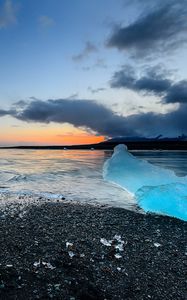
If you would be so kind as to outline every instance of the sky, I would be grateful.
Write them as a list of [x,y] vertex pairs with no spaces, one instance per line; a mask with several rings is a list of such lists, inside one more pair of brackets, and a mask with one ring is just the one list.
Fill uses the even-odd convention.
[[0,0],[0,145],[62,145],[94,143],[118,136],[138,136],[153,137],[161,134],[165,136],[177,136],[187,133],[187,0],[164,0],[64,0]]

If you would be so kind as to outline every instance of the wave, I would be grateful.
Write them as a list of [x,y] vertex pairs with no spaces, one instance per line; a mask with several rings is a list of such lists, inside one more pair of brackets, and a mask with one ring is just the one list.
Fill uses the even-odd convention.
[[14,176],[7,181],[10,182],[15,182],[24,181],[28,180],[28,176],[24,175],[16,175]]

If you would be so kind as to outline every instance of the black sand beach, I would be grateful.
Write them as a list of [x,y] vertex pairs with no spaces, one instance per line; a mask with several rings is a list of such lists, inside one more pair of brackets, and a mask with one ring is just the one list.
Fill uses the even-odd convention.
[[[187,223],[172,218],[155,215],[144,215],[118,208],[98,207],[68,203],[53,203],[49,202],[41,205],[32,205],[25,214],[20,216],[19,208],[14,214],[0,215],[0,299],[67,299],[71,300],[78,299],[125,299],[146,299],[165,300],[172,299],[178,300],[187,299],[187,267],[186,263],[187,253]],[[109,246],[104,245],[108,241]],[[119,236],[114,238],[115,234]]]

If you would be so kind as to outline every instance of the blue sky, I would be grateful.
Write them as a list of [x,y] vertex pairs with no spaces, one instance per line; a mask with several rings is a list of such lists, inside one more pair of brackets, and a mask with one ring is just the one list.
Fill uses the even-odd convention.
[[[102,66],[93,68],[99,61],[101,65],[107,64],[104,59],[107,55],[111,67],[117,63],[118,59],[114,54],[109,55],[104,48],[105,39],[103,39],[109,29],[107,25],[108,20],[112,19],[109,6],[106,1],[102,1],[102,5],[97,1],[62,1],[58,0],[32,1],[12,2],[12,12],[15,16],[15,22],[7,23],[5,27],[0,30],[1,45],[0,52],[0,63],[2,67],[0,72],[1,90],[1,97],[5,98],[9,102],[22,98],[34,96],[39,98],[60,97],[66,97],[76,93],[85,93],[89,85],[96,87],[102,84],[106,84],[109,77],[106,70],[102,70]],[[79,62],[73,61],[72,57],[77,55],[83,51],[85,44],[90,41],[98,50],[89,54]],[[120,13],[120,5],[114,5],[115,10],[110,10],[117,15]],[[86,73],[86,68],[90,68],[89,77]],[[0,1],[2,7],[6,1]],[[13,93],[10,94],[10,86]]]
[[[39,128],[45,127],[46,131],[52,128],[58,132],[60,127],[63,134],[70,133],[74,134],[75,127],[82,133],[110,137],[114,135],[129,135],[146,135],[150,136],[156,134],[173,135],[185,133],[187,129],[183,123],[179,126],[176,120],[186,108],[187,94],[187,58],[186,53],[187,47],[185,33],[187,23],[186,18],[187,2],[178,0],[177,4],[172,0],[162,1],[118,0],[41,0],[37,1],[25,0],[0,0],[0,105],[1,115],[0,122],[1,128],[9,134],[10,139],[0,136],[1,144],[21,144],[26,141],[19,128],[40,131]],[[109,122],[101,125],[113,130],[101,130],[92,124],[87,124],[86,120],[79,125],[78,118],[83,116],[76,115],[74,120],[57,118],[51,115],[41,119],[23,117],[26,111],[34,107],[37,111],[35,104],[41,105],[41,101],[48,105],[50,100],[78,101],[82,105],[80,101],[88,100],[109,110],[113,118],[122,116],[124,120],[124,129],[117,123]],[[152,129],[146,130],[144,122],[144,116],[149,120]],[[57,108],[64,110],[68,108],[69,115],[69,103],[61,102],[62,107]],[[162,119],[162,125],[156,131],[155,122]],[[14,105],[22,99],[25,105]],[[159,90],[167,80],[169,85]],[[29,143],[34,143],[36,138],[32,137]],[[132,122],[131,115],[136,116],[136,120]],[[72,101],[72,111],[76,103]]]

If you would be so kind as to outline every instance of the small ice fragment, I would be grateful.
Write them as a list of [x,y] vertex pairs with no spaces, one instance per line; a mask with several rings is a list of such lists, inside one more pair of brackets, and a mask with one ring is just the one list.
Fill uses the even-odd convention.
[[66,248],[74,246],[73,245],[73,243],[67,242],[66,243]]
[[121,271],[121,268],[119,267],[116,268],[118,269],[116,270]]
[[60,290],[60,288],[61,284],[55,284],[54,286],[56,290]]
[[157,248],[161,246],[161,244],[156,242],[155,244],[154,242],[154,246],[157,247]]
[[12,264],[8,264],[7,263],[6,267],[10,268],[14,266]]
[[85,254],[81,253],[83,254],[80,254],[81,259],[82,258],[85,257]]
[[56,268],[52,266],[51,263],[48,263],[46,264],[47,268],[48,268],[52,270]]
[[74,255],[75,257],[75,255],[72,251],[68,251],[68,253],[71,259]]
[[122,240],[123,243],[121,243],[115,246],[115,248],[119,250],[120,251],[124,251],[124,246],[123,246],[124,242]]
[[103,245],[107,246],[111,246],[112,242],[111,240],[107,241],[105,238],[101,238],[100,241]]
[[118,241],[118,244],[114,247],[120,251],[123,251],[124,250],[124,246],[125,242],[122,240],[120,235],[116,235],[115,234],[114,239]]
[[51,269],[55,269],[56,268],[52,266],[51,263],[45,262],[43,260],[42,265],[43,265],[47,268]]
[[114,238],[115,239],[119,242],[121,242],[121,235],[115,235]]
[[116,259],[119,259],[123,257],[119,254],[116,254],[114,255]]
[[36,267],[40,266],[41,263],[40,260],[38,262],[34,262],[33,266],[34,265]]

